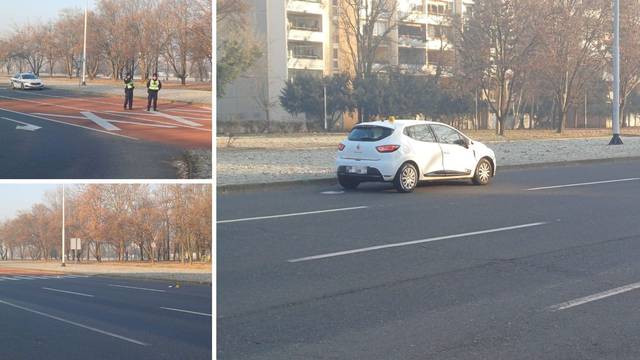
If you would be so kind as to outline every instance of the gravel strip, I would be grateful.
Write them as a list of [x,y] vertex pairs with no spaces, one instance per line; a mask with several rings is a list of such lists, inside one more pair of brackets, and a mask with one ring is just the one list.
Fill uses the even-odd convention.
[[[334,164],[336,153],[336,148],[323,148],[286,150],[280,149],[217,149],[217,186],[319,179],[335,176]],[[495,151],[499,168],[505,166],[539,164],[569,161],[591,160],[621,158],[640,156],[640,138],[636,137],[623,138],[624,145],[616,146],[608,146],[609,138],[520,141],[487,143]]]

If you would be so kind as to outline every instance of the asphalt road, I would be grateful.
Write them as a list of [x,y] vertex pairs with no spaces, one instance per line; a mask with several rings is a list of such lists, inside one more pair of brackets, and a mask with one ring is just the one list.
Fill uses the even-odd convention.
[[218,358],[227,359],[640,359],[640,221],[640,160],[619,161],[501,170],[490,186],[480,187],[464,182],[423,185],[411,194],[398,194],[388,186],[368,183],[359,190],[344,193],[336,186],[301,186],[285,189],[222,194],[217,197],[218,305],[217,310]]
[[0,87],[0,179],[171,179],[177,177],[177,171],[171,162],[180,159],[184,151],[190,149],[211,149],[211,111],[196,106],[160,103],[158,113],[150,114],[143,110],[147,106],[138,99],[134,104],[134,110],[123,111],[121,98],[81,95],[61,90],[47,89],[40,91],[20,91]]
[[0,275],[0,359],[24,360],[47,359],[55,360],[90,359],[212,359],[212,343],[211,288],[206,286],[182,284],[178,289],[164,282],[130,280],[96,277],[54,277],[30,275]]

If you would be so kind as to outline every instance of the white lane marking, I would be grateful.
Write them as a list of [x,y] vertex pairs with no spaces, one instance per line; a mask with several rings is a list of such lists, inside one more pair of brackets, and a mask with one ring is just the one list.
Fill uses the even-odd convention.
[[464,233],[430,238],[418,240],[396,243],[374,246],[323,254],[299,258],[287,260],[288,262],[293,263],[341,256],[390,248],[400,247],[436,241],[457,238],[500,232],[539,226],[547,224],[549,222],[536,222],[525,224],[491,229]]
[[[121,137],[133,140],[139,140],[139,139],[129,136],[110,132],[85,126],[69,123],[44,117],[27,113],[20,112],[4,108],[0,108],[1,111],[4,111],[31,117],[64,125],[81,128],[114,136]],[[4,96],[0,96],[1,99]]]
[[211,110],[205,110],[189,109],[173,108],[169,108],[166,110],[170,111],[183,112],[187,112],[187,113],[191,112],[196,113],[211,114]]
[[21,279],[17,279],[12,277],[6,277],[2,276],[4,277],[0,277],[1,278],[5,280],[17,281]]
[[[137,114],[140,115],[147,115],[163,117],[167,118],[186,125],[197,127],[201,127],[203,125],[186,119],[182,117],[167,114],[155,111],[153,112],[149,112],[146,114]],[[115,114],[122,113],[124,112],[112,111],[108,111],[108,113],[113,113]]]
[[82,293],[75,292],[58,289],[43,287],[42,289],[46,290],[51,291],[57,292],[64,293],[81,296],[88,297],[94,297],[94,295]]
[[2,119],[17,123],[21,125],[17,126],[16,125],[16,129],[21,130],[34,131],[42,128],[31,124],[16,120],[5,117],[1,117]]
[[205,316],[211,317],[213,315],[209,314],[200,312],[191,311],[187,310],[179,309],[164,307],[159,307],[162,309],[173,311],[180,312]]
[[18,305],[2,300],[0,300],[0,303],[35,314],[43,316],[51,319],[56,320],[72,325],[95,332],[115,338],[139,345],[144,346],[148,346],[149,344],[133,339],[120,335],[85,325],[79,323],[46,313]]
[[110,284],[107,286],[115,287],[132,289],[148,291],[159,292],[166,292],[166,290],[153,289],[147,288],[137,287],[121,285]]
[[83,112],[79,112],[88,119],[92,121],[99,126],[108,131],[117,131],[122,130],[112,124],[107,120],[100,117],[90,112],[81,111]]
[[243,218],[239,219],[221,220],[216,222],[217,224],[237,222],[258,220],[287,217],[307,215],[314,214],[334,212],[354,210],[367,208],[367,206],[359,206],[357,207],[353,207],[333,209],[314,211],[295,213],[275,215],[257,217]]
[[549,310],[556,311],[568,309],[577,306],[609,297],[633,290],[640,288],[640,282],[631,284],[612,289],[598,293],[558,304],[549,307]]
[[21,275],[17,275],[15,276],[14,277],[21,280],[34,280],[35,278],[31,276]]
[[322,194],[329,195],[333,195],[342,194],[345,192],[343,191],[324,191],[320,193]]
[[[173,124],[164,122],[151,120],[147,119],[135,118],[117,115],[118,114],[112,114],[115,116],[123,117],[127,119],[137,120],[135,121],[130,121],[120,120],[108,119],[109,122],[114,123],[124,123],[136,125],[155,127],[168,128],[173,128],[182,127],[189,128],[191,127]],[[31,113],[35,115],[48,116],[60,118],[67,118],[83,120],[88,119],[84,116],[64,115],[59,114],[39,113]],[[152,124],[146,123],[151,122]],[[197,130],[202,130],[201,128]]]
[[572,187],[592,185],[610,183],[620,182],[635,181],[640,180],[640,178],[624,178],[626,179],[621,179],[609,180],[599,181],[580,183],[560,185],[541,187],[531,188],[527,189],[527,191],[531,191],[549,189],[561,188],[568,187]]

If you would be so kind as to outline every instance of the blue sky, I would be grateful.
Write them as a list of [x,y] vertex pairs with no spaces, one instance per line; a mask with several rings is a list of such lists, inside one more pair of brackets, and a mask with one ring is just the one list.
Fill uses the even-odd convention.
[[[46,21],[56,18],[60,10],[67,8],[76,8],[83,9],[87,0],[22,0],[18,1],[12,0],[0,0],[0,35],[11,30],[12,25],[17,24],[21,24],[27,22]],[[94,5],[94,0],[89,0],[89,6],[91,9]]]
[[0,221],[3,221],[13,217],[19,210],[29,210],[33,204],[44,201],[44,196],[45,192],[56,189],[57,184],[21,184],[17,185],[11,184],[0,184]]

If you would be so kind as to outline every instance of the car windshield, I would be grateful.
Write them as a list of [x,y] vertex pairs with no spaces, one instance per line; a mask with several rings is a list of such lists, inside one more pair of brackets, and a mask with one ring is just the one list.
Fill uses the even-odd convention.
[[348,140],[355,141],[376,141],[380,140],[389,136],[393,133],[394,129],[389,128],[380,126],[357,126],[349,133]]
[[30,74],[23,74],[22,77],[24,79],[37,79],[34,75]]

